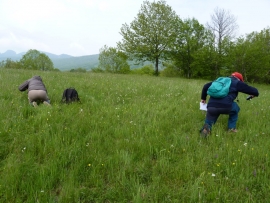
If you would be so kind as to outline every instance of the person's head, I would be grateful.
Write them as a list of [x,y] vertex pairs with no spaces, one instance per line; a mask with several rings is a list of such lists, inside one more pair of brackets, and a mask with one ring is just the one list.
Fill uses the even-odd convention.
[[37,76],[33,76],[32,79],[36,79],[42,81],[41,77],[36,75]]
[[243,82],[244,82],[242,74],[238,72],[235,72],[230,75],[238,79]]

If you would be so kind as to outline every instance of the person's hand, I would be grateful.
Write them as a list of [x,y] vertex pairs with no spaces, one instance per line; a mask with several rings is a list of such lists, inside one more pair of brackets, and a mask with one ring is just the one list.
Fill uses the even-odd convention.
[[247,100],[250,100],[256,96],[252,95],[249,95],[247,98]]
[[201,103],[205,104],[206,102],[206,100],[201,100]]

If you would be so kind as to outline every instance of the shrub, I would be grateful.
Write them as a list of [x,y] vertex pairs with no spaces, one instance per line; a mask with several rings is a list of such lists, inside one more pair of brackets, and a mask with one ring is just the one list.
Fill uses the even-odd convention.
[[177,77],[181,76],[181,72],[176,68],[174,66],[170,65],[171,66],[167,66],[164,70],[161,71],[160,76],[169,77]]
[[131,71],[133,74],[146,75],[154,75],[154,69],[153,64],[148,64],[146,65],[141,68],[134,69]]

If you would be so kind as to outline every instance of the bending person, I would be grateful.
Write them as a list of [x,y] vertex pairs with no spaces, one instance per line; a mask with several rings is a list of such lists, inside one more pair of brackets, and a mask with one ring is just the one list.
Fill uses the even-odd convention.
[[[213,123],[214,125],[221,114],[225,114],[229,115],[228,124],[228,130],[231,132],[237,132],[236,125],[238,119],[238,115],[240,108],[234,100],[238,97],[238,92],[249,94],[251,98],[260,96],[258,90],[254,87],[248,85],[244,82],[242,74],[238,73],[239,72],[235,72],[230,75],[231,80],[231,84],[229,89],[229,93],[226,97],[222,98],[216,98],[210,97],[209,101],[207,105],[207,113],[203,128],[200,130],[201,136],[206,137],[210,134]],[[207,90],[211,86],[212,82],[205,84],[202,90],[201,97],[201,102],[206,104]]]
[[22,91],[24,91],[28,89],[28,97],[29,103],[35,107],[37,107],[38,103],[37,105],[38,102],[42,102],[46,105],[50,105],[50,101],[48,96],[46,88],[40,76],[34,76],[23,83],[19,86],[19,90]]

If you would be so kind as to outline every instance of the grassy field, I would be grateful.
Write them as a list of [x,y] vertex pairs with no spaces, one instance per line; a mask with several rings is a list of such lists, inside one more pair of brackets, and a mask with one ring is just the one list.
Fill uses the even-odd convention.
[[[270,99],[269,86],[252,84],[259,89],[260,96],[250,101],[245,101],[246,95],[239,94],[239,105],[241,109],[237,126],[238,133],[231,134],[227,132],[227,115],[221,116],[208,139],[202,139],[199,135],[199,130],[203,124],[205,113],[199,110],[201,87],[208,81],[131,75],[96,74],[90,73],[44,72],[0,69],[0,82],[1,86],[0,97],[1,114],[0,119],[0,202],[37,202],[41,203],[68,202],[188,202],[267,202],[270,198],[269,125]],[[27,92],[21,92],[17,89],[20,84],[35,75],[40,75],[46,85],[52,106],[50,107],[40,104],[38,108],[31,107],[27,100]],[[82,104],[65,105],[60,103],[63,91],[69,87],[75,87],[78,91]]]

